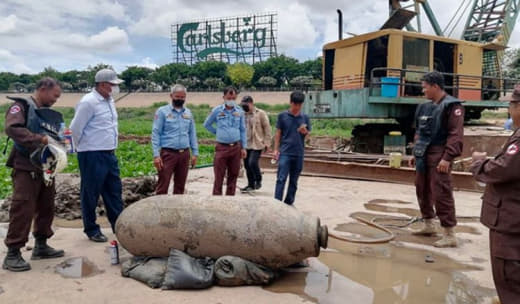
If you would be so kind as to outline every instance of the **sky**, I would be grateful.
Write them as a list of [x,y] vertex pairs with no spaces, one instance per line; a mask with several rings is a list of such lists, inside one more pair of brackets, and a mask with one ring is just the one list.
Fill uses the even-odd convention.
[[[320,56],[323,44],[337,39],[338,23],[336,9],[343,10],[343,33],[361,34],[377,30],[388,18],[388,0],[382,0],[296,0],[242,0],[196,0],[140,0],[42,0],[38,1],[2,0],[0,4],[0,70],[16,73],[37,73],[49,66],[63,72],[72,69],[82,70],[100,63],[110,64],[120,73],[128,66],[138,65],[152,68],[172,62],[172,50],[170,38],[170,25],[185,21],[273,12],[278,13],[278,53],[294,57],[302,61]],[[430,4],[442,28],[445,27],[463,0],[429,0]],[[511,47],[520,47],[520,27],[516,26],[510,42]],[[423,32],[433,33],[423,13],[422,21]],[[452,36],[459,37],[466,18],[464,17]]]

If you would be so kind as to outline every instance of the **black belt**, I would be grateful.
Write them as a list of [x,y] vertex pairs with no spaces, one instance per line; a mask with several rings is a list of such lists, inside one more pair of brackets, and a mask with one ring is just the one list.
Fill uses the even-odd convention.
[[115,150],[100,150],[102,151],[97,151],[100,152],[110,154],[114,154],[115,152]]
[[160,149],[165,150],[171,152],[178,153],[182,153],[187,150],[188,150],[188,148],[182,149],[176,149],[168,148],[164,147],[166,148],[162,148]]
[[231,143],[222,143],[218,142],[218,144],[226,146],[231,146],[231,147],[239,144],[241,142],[239,141]]

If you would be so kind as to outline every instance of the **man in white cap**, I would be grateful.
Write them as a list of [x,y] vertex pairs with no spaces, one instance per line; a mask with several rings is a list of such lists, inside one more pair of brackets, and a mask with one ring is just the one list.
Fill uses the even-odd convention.
[[117,159],[114,152],[118,144],[118,117],[114,102],[113,95],[119,93],[119,84],[123,82],[112,69],[102,69],[95,74],[95,88],[83,97],[77,105],[75,110],[75,114],[70,126],[74,143],[77,148],[77,154],[81,178],[81,187],[80,194],[84,231],[90,240],[96,242],[106,242],[107,238],[101,231],[99,226],[96,222],[96,216],[95,212],[100,194],[102,196],[108,218],[113,230],[117,219],[123,208],[122,199],[122,187]]

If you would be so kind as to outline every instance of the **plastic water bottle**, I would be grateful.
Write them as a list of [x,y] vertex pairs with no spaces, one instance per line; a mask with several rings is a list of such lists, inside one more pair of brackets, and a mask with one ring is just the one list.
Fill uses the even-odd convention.
[[74,146],[72,138],[72,132],[71,130],[67,128],[64,132],[64,141],[67,152],[67,153],[71,154],[75,152]]

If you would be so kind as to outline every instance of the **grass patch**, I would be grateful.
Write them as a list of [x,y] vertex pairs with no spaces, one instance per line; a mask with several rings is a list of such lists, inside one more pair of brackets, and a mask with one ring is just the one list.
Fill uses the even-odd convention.
[[[153,158],[151,145],[142,145],[132,141],[125,141],[120,143],[116,152],[119,162],[121,177],[133,177],[157,174],[153,165]],[[162,102],[149,107],[139,108],[118,108],[119,124],[119,131],[121,135],[151,136],[152,124],[156,109],[168,103]],[[320,136],[335,136],[347,138],[351,136],[352,129],[356,125],[368,122],[367,120],[353,119],[312,119],[313,135]],[[211,107],[207,105],[188,105],[195,118],[198,139],[215,139],[213,135],[202,126],[204,121],[211,111]],[[11,170],[0,164],[0,198],[4,198],[12,192],[12,185],[10,176]],[[200,145],[198,164],[200,166],[212,164],[214,155],[214,146],[208,145]],[[257,107],[269,112],[271,126],[274,130],[278,113],[287,109],[288,105],[269,105],[258,103]],[[79,173],[79,169],[76,155],[69,155],[69,165],[65,172],[70,173]],[[67,125],[69,126],[75,112],[73,108],[54,108],[63,114]],[[6,138],[4,131],[5,115],[0,114],[0,148],[3,148]],[[0,112],[5,114],[10,104],[0,105]],[[8,155],[0,154],[0,163],[5,164]],[[12,148],[12,140],[8,151]]]

